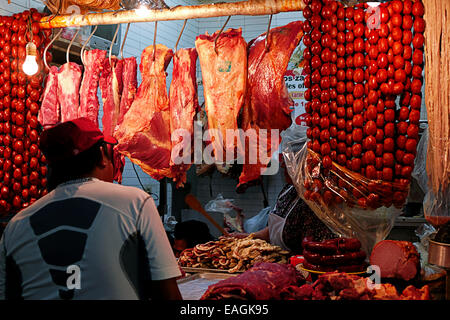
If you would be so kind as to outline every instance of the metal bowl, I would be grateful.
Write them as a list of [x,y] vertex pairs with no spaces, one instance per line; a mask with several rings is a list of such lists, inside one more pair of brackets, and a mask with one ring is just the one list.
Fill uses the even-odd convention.
[[431,265],[432,264],[445,268],[450,268],[450,244],[443,243],[437,242],[433,240],[429,239],[428,261]]

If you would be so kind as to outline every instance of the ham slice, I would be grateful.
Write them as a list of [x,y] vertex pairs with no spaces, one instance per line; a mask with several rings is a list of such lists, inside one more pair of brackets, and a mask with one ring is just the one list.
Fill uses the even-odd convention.
[[103,71],[100,78],[99,83],[102,96],[103,106],[103,116],[102,118],[103,132],[108,135],[113,136],[114,130],[117,124],[120,111],[120,102],[123,89],[123,83],[122,79],[123,71],[123,60],[119,60],[115,57],[111,57],[111,64],[109,59],[105,59],[103,65]]
[[173,59],[173,66],[172,81],[169,92],[170,108],[170,126],[172,134],[172,148],[170,165],[178,187],[183,186],[186,181],[186,173],[190,167],[192,162],[191,156],[194,131],[194,117],[199,108],[198,101],[196,75],[196,61],[198,56],[195,49],[190,48],[188,49],[181,49],[176,52]]
[[248,143],[246,143],[246,154],[247,158],[244,163],[243,170],[239,179],[238,192],[243,192],[249,186],[255,182],[265,170],[273,154],[279,147],[279,141],[272,141],[270,131],[265,135],[260,135],[260,129],[278,129],[280,133],[292,125],[291,114],[294,103],[289,94],[284,79],[290,58],[293,52],[298,45],[303,35],[301,21],[297,21],[284,26],[272,29],[269,34],[268,51],[266,49],[266,34],[263,34],[249,43],[248,56],[248,81],[246,101],[242,116],[242,127],[245,132],[253,128],[258,136],[258,151],[267,150],[267,154],[252,162],[248,157],[250,153]]
[[226,159],[227,153],[234,156],[236,155],[236,151],[240,152],[240,141],[235,139],[226,139],[226,131],[230,129],[232,133],[236,133],[238,129],[237,119],[240,111],[243,106],[247,82],[247,44],[243,38],[241,29],[230,29],[218,35],[217,46],[215,46],[215,41],[219,31],[211,35],[206,34],[197,36],[195,44],[199,57],[203,81],[205,103],[205,107],[208,119],[208,127],[209,131],[212,136],[212,145],[214,152],[214,158],[217,163],[235,159]]
[[60,105],[61,115],[61,122],[66,122],[78,118],[79,98],[79,92],[82,76],[83,67],[73,62],[69,62],[61,66],[61,67],[57,76],[58,82],[58,101]]
[[51,66],[49,72],[47,76],[45,88],[43,93],[41,107],[38,116],[38,120],[41,125],[46,128],[56,125],[60,122],[60,108],[58,98],[58,68],[55,66]]
[[153,45],[144,49],[141,59],[140,69],[143,81],[139,87],[135,99],[130,108],[124,117],[123,121],[115,131],[115,136],[119,142],[115,149],[127,157],[134,163],[140,166],[144,172],[148,174],[153,178],[159,180],[165,177],[172,177],[170,166],[171,140],[169,103],[166,86],[166,69],[173,56],[172,50],[163,45],[157,44],[155,52],[155,58],[153,61]]
[[78,117],[86,117],[98,125],[99,102],[97,93],[101,70],[102,70],[104,60],[106,56],[106,51],[97,49],[94,49],[86,52],[84,56],[84,72],[83,79],[81,83],[80,94],[80,106],[78,112]]
[[379,266],[380,268],[382,278],[396,278],[408,281],[416,277],[420,271],[420,257],[415,246],[410,242],[406,241],[384,240],[377,243],[373,249],[370,258],[370,264]]

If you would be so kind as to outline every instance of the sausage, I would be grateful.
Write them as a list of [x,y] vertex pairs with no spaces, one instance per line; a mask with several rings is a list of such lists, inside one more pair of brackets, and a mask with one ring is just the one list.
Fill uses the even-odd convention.
[[336,267],[330,266],[326,266],[309,263],[308,261],[304,261],[303,263],[303,267],[308,270],[322,272],[344,272],[349,273],[358,272],[362,272],[366,270],[367,264],[365,263],[356,264],[352,265],[340,266]]
[[341,251],[356,251],[360,250],[361,246],[361,243],[358,239],[354,238],[339,238],[338,241],[338,250]]
[[363,262],[366,257],[365,251],[348,252],[336,253],[338,254],[325,255],[317,253],[309,252],[308,250],[304,250],[303,253],[304,258],[309,262],[314,264],[332,266],[336,266],[353,264],[357,264]]
[[302,242],[303,249],[309,250],[309,251],[317,253],[336,253],[338,249],[338,244],[337,239],[335,239],[325,240],[320,242],[314,241],[310,238],[309,237],[305,237]]
[[366,263],[362,263],[360,264],[351,265],[345,266],[339,266],[338,269],[339,272],[353,273],[354,272],[362,272],[366,270],[367,266],[367,264]]
[[308,270],[314,271],[325,272],[330,272],[337,271],[337,269],[333,267],[327,266],[322,266],[314,264],[312,264],[305,260],[303,263],[303,267]]

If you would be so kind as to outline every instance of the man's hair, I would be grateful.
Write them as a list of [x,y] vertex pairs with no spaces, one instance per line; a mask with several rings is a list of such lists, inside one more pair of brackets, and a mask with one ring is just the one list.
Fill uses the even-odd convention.
[[100,165],[102,158],[102,152],[108,159],[112,160],[112,155],[109,154],[105,141],[100,141],[90,148],[63,162],[59,162],[48,165],[48,190],[50,191],[56,188],[60,184],[72,180],[81,178],[87,174],[91,173],[96,167]]
[[176,223],[174,231],[174,238],[178,240],[184,239],[187,243],[187,247],[191,248],[200,243],[205,243],[214,239],[210,232],[209,228],[207,224],[201,221],[195,220],[187,220],[187,221]]

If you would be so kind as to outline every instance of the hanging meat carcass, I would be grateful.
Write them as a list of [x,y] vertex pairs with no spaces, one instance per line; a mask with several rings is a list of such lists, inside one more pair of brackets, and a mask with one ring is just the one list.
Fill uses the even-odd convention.
[[58,101],[60,105],[61,115],[61,122],[66,122],[78,118],[78,111],[80,99],[79,92],[82,76],[83,71],[83,67],[73,62],[69,62],[63,65],[62,65],[57,76],[58,82]]
[[45,128],[47,128],[57,124],[60,122],[60,107],[58,99],[58,74],[59,70],[55,65],[49,68],[49,72],[47,76],[46,83],[42,99],[41,107],[39,111],[38,118],[39,123]]
[[[237,119],[240,111],[244,103],[247,81],[247,44],[243,38],[241,29],[230,29],[219,34],[219,30],[212,35],[205,34],[197,37],[195,43],[199,58],[202,74],[206,112],[208,119],[208,128],[211,139],[214,152],[214,158],[216,163],[221,163],[227,160],[234,160],[237,156],[236,151],[240,152],[240,140],[235,138],[227,139],[227,131],[234,134],[238,132],[238,126]],[[227,154],[233,155],[232,159],[226,159]]]
[[97,92],[100,76],[106,56],[106,51],[97,49],[96,49],[85,52],[84,57],[84,72],[83,79],[81,83],[80,94],[80,106],[78,110],[78,117],[86,117],[98,125],[99,102]]
[[[303,36],[301,21],[297,21],[284,26],[270,30],[267,43],[265,33],[249,43],[248,62],[248,81],[246,101],[242,116],[242,129],[246,131],[254,129],[259,138],[257,151],[267,151],[263,158],[259,155],[256,163],[249,160],[249,143],[246,143],[246,158],[237,188],[237,192],[243,192],[250,185],[259,179],[261,175],[267,167],[272,155],[278,148],[280,142],[272,141],[270,129],[278,129],[280,133],[292,124],[290,113],[294,103],[289,94],[284,80],[284,76],[291,56]],[[267,130],[264,135],[259,134],[261,129]]]
[[186,173],[190,168],[192,161],[192,144],[194,133],[194,115],[199,111],[196,76],[196,63],[198,55],[196,49],[191,48],[187,49],[181,49],[176,52],[173,59],[173,66],[172,81],[169,92],[170,108],[170,127],[172,134],[172,147],[170,164],[177,186],[183,186],[186,181]]
[[173,178],[170,166],[171,146],[170,117],[169,102],[166,85],[166,69],[173,56],[172,50],[163,45],[157,44],[154,51],[154,46],[150,46],[144,49],[141,59],[140,69],[143,80],[137,91],[136,97],[127,113],[125,115],[122,124],[119,125],[115,132],[115,136],[120,143],[115,147],[117,151],[126,156],[133,162],[140,166],[143,170],[153,178],[158,180],[167,177]]

